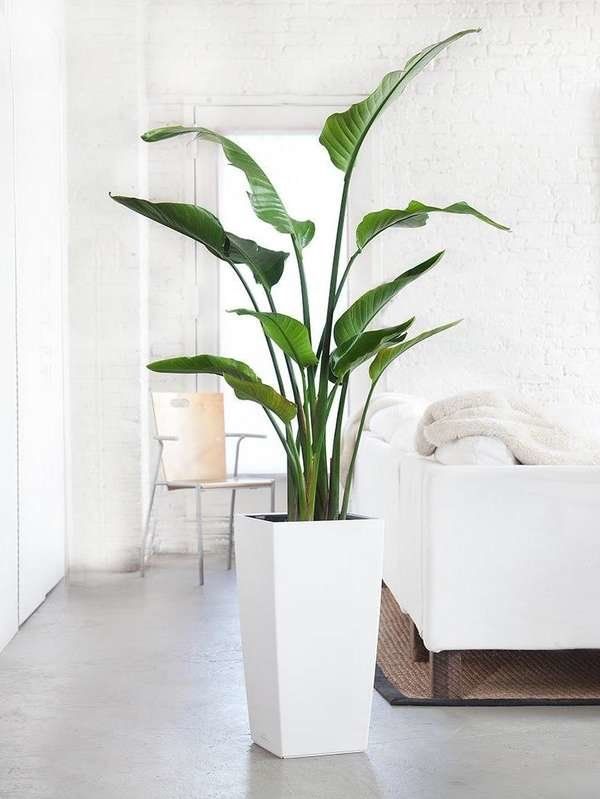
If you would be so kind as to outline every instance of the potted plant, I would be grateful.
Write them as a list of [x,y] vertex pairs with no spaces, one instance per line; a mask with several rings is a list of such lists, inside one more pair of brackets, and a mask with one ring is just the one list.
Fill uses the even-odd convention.
[[[385,369],[411,347],[458,323],[451,322],[408,338],[415,317],[386,328],[370,327],[379,312],[407,285],[434,267],[443,255],[442,251],[359,297],[339,315],[335,315],[339,299],[353,263],[374,238],[390,228],[413,228],[426,225],[430,213],[468,214],[499,228],[504,228],[463,201],[441,208],[412,200],[405,208],[379,210],[364,216],[356,231],[356,249],[342,270],[340,254],[351,175],[362,144],[377,116],[440,51],[473,30],[465,30],[420,51],[402,69],[388,74],[369,97],[326,120],[320,139],[335,166],[344,174],[324,329],[317,338],[312,327],[303,255],[314,234],[314,223],[293,219],[267,175],[245,150],[219,133],[200,127],[172,126],[149,131],[141,137],[149,143],[188,134],[221,146],[229,163],[243,172],[248,182],[250,203],[259,218],[290,238],[295,257],[303,308],[302,321],[277,312],[275,290],[289,253],[270,250],[225,230],[211,211],[192,205],[113,196],[113,200],[198,242],[234,270],[248,296],[249,306],[234,313],[255,317],[262,328],[273,366],[276,388],[263,381],[248,364],[220,355],[204,354],[172,358],[148,364],[152,371],[174,373],[208,373],[221,376],[240,399],[260,404],[286,452],[288,468],[287,514],[264,514],[237,518],[236,555],[242,638],[252,740],[282,758],[364,750],[367,744],[376,649],[383,548],[383,521],[351,516],[349,508],[353,471],[370,400]],[[363,362],[369,361],[370,384],[347,472],[341,475],[342,429],[350,375]],[[261,306],[245,270],[249,270],[266,305]],[[327,429],[331,419],[333,442],[328,447]]]

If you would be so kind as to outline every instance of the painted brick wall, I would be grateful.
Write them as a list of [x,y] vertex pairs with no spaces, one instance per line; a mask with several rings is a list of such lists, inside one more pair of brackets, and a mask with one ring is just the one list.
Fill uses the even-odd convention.
[[[313,0],[291,2],[224,0],[147,0],[131,3],[84,4],[71,0],[78,19],[71,27],[75,48],[110,46],[119,62],[74,75],[72,81],[100,104],[92,113],[81,95],[71,145],[82,149],[71,173],[75,196],[92,159],[96,170],[132,167],[137,156],[135,134],[143,128],[133,112],[136,87],[148,100],[151,124],[176,120],[189,97],[236,102],[250,96],[274,101],[368,93],[386,71],[400,66],[418,48],[464,27],[483,27],[481,34],[459,42],[422,76],[373,128],[367,194],[359,199],[364,210],[405,205],[412,198],[440,205],[464,199],[514,228],[507,235],[469,219],[433,217],[427,229],[388,232],[357,262],[353,292],[393,276],[441,248],[448,251],[438,270],[414,285],[382,316],[385,323],[416,313],[422,327],[464,316],[462,327],[411,352],[389,372],[386,388],[436,396],[470,387],[514,387],[539,400],[598,402],[600,398],[599,239],[599,165],[598,102],[600,7],[597,2],[451,0],[426,2]],[[85,528],[102,556],[133,540],[141,493],[137,463],[148,433],[141,428],[148,413],[136,370],[144,339],[152,356],[189,344],[189,308],[185,294],[186,245],[166,231],[150,231],[147,278],[135,250],[133,222],[104,209],[102,230],[80,245],[93,254],[94,285],[75,275],[73,293],[80,306],[75,322],[83,336],[71,333],[80,351],[75,366],[80,395],[80,433],[90,449],[81,470],[81,519],[89,509]],[[150,156],[149,191],[153,197],[190,193],[186,154],[176,148]],[[170,509],[164,534],[165,548],[190,548],[189,510],[182,505]],[[98,519],[96,477],[100,470],[112,480],[117,469],[120,502],[110,503],[110,516]],[[108,112],[116,141],[100,147],[83,139],[87,113],[106,132],[101,113]],[[124,332],[110,349],[109,366],[120,367],[120,378],[99,373],[98,341],[118,329]],[[148,280],[148,330],[134,305],[139,280]],[[99,25],[105,40],[99,45],[89,27]],[[91,236],[89,216],[80,220]],[[365,383],[356,380],[355,400]]]
[[439,269],[408,290],[384,317],[388,321],[415,311],[423,325],[464,316],[463,327],[410,353],[389,375],[387,387],[438,395],[467,387],[496,386],[519,388],[537,400],[597,402],[600,398],[599,225],[600,196],[598,168],[600,153],[598,86],[600,66],[596,44],[600,33],[600,5],[596,2],[466,2],[459,0],[440,2],[205,2],[186,0],[170,3],[148,0],[147,88],[151,98],[190,95],[267,95],[294,96],[368,92],[387,69],[397,67],[417,48],[462,27],[483,27],[481,35],[459,42],[419,79],[373,130],[380,152],[376,181],[378,207],[401,207],[413,197],[439,205],[465,198],[514,228],[506,235],[466,219],[434,219],[427,230],[390,232],[368,260],[373,279],[383,280],[445,246],[448,254]]
[[107,193],[145,194],[145,152],[139,145],[138,132],[145,123],[143,108],[143,8],[139,1],[67,2],[67,133],[69,184],[69,277],[72,492],[73,515],[70,548],[71,566],[75,569],[135,569],[139,543],[142,495],[141,462],[145,437],[141,410],[145,379],[140,364],[145,355],[145,271],[140,221],[110,200]]
[[597,88],[600,66],[595,42],[600,31],[600,8],[597,2],[337,2],[179,2],[166,4],[153,0],[148,3],[147,75],[151,98],[193,95],[318,95],[367,92],[384,72],[403,63],[405,56],[424,44],[465,26],[482,26],[482,34],[459,43],[439,60],[383,118],[373,133],[379,140],[379,207],[401,205],[413,197],[439,204],[465,198],[513,226],[513,233],[505,235],[466,219],[434,219],[427,230],[389,233],[370,264],[374,279],[383,279],[437,249],[448,248],[444,265],[410,290],[387,318],[414,308],[426,323],[463,315],[463,328],[409,355],[391,377],[390,386],[436,394],[470,385],[519,385],[538,398],[597,400],[599,388],[598,245],[598,168],[599,146]]

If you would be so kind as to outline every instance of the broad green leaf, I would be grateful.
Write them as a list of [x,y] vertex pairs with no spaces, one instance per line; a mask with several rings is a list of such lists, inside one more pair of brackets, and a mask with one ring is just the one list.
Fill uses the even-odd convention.
[[115,196],[111,195],[112,199],[130,209],[148,218],[187,236],[203,244],[212,253],[222,259],[226,257],[228,242],[225,232],[218,219],[210,212],[203,208],[190,204],[164,202],[156,203],[147,200],[131,197]]
[[237,397],[242,400],[247,400],[255,402],[261,405],[274,413],[286,424],[292,421],[296,414],[297,410],[296,405],[285,398],[271,387],[263,383],[236,377],[229,375],[224,375],[225,380],[233,389]]
[[364,331],[379,311],[403,288],[426,272],[439,262],[445,252],[441,251],[417,266],[405,272],[394,280],[371,289],[355,301],[338,319],[334,328],[334,338],[338,346],[353,339]]
[[371,364],[369,370],[369,374],[373,383],[377,382],[387,367],[398,357],[412,347],[430,337],[459,324],[461,320],[457,320],[452,322],[424,332],[413,338],[391,347],[383,349],[379,352]]
[[252,272],[257,283],[269,290],[279,281],[283,273],[285,260],[288,256],[287,252],[270,250],[262,247],[253,241],[239,237],[234,234],[227,232],[227,237],[230,244],[227,256],[235,263],[242,263],[248,265]]
[[232,359],[213,355],[203,354],[189,357],[182,356],[153,362],[147,365],[148,369],[155,372],[164,373],[189,374],[211,374],[223,376],[228,376],[260,382],[259,378],[249,366],[243,362]]
[[264,171],[245,150],[229,139],[213,131],[200,127],[171,126],[148,131],[141,136],[145,142],[154,142],[186,134],[195,134],[198,138],[219,144],[230,164],[242,171],[245,175],[251,190],[248,196],[255,212],[261,220],[271,225],[278,231],[292,236],[300,248],[306,247],[313,238],[315,229],[314,223],[310,220],[302,221],[293,219],[287,211],[279,195]]
[[352,340],[346,342],[332,353],[331,371],[336,378],[341,378],[348,372],[356,368],[378,352],[382,345],[392,343],[398,343],[406,338],[406,332],[414,321],[414,317],[399,325],[382,329],[366,331]]
[[292,317],[280,313],[255,311],[244,309],[236,309],[231,312],[241,315],[248,315],[257,318],[260,322],[266,335],[271,339],[289,356],[302,367],[314,366],[319,362],[312,348],[308,331],[304,324]]
[[287,253],[264,248],[254,242],[224,231],[219,220],[208,210],[191,204],[177,203],[155,203],[138,198],[115,196],[111,195],[112,199],[146,217],[202,243],[209,251],[220,259],[248,265],[258,283],[269,289],[280,280]]
[[385,209],[367,214],[358,225],[356,232],[356,242],[358,250],[362,250],[378,234],[391,227],[417,227],[425,225],[428,220],[428,214],[434,212],[442,212],[451,214],[470,215],[501,230],[509,231],[509,228],[494,221],[463,201],[458,202],[443,208],[426,205],[413,199],[405,209]]
[[385,76],[379,86],[366,98],[343,112],[331,115],[326,121],[319,140],[327,150],[334,165],[346,174],[351,171],[362,143],[374,121],[389,101],[403,92],[410,80],[420,73],[438,54],[450,44],[468,34],[478,32],[480,29],[469,29],[457,33],[444,40],[429,46],[411,58],[402,70],[393,71]]

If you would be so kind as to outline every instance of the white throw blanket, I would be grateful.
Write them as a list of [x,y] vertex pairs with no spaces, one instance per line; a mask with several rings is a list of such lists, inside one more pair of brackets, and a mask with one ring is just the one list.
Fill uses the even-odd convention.
[[432,455],[436,448],[457,440],[475,436],[495,437],[504,443],[520,463],[531,465],[600,465],[600,440],[592,435],[588,438],[547,416],[535,406],[521,399],[491,391],[477,391],[464,393],[435,402],[427,408],[418,426],[416,436],[416,450],[423,455]]

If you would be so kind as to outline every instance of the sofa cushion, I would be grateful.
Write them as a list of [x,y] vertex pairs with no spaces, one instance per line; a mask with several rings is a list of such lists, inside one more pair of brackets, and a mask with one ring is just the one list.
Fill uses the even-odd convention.
[[428,403],[426,399],[410,395],[405,395],[398,403],[382,409],[374,413],[369,422],[368,427],[371,432],[401,451],[415,452],[414,438],[417,425]]
[[446,443],[436,449],[435,458],[438,462],[447,465],[479,465],[486,466],[513,465],[517,463],[516,459],[506,444],[499,439],[486,436],[470,436]]

